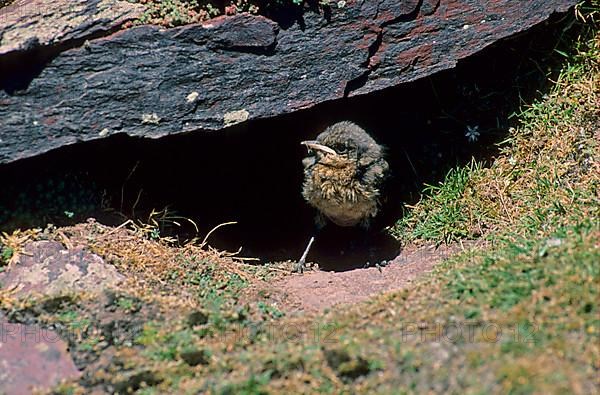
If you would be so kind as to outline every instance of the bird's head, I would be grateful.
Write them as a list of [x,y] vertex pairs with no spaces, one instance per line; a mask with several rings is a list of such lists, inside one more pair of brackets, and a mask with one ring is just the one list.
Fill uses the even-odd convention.
[[322,144],[317,140],[301,142],[309,149],[309,154],[303,161],[304,168],[313,172],[313,176],[319,178],[327,179],[340,185],[350,183],[355,176],[358,170],[357,150],[352,150],[337,146],[335,149],[327,145]]

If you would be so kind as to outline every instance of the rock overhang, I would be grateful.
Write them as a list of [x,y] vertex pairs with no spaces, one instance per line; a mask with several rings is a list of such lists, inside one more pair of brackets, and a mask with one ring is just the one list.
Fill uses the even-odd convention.
[[[122,1],[96,0],[96,7],[71,7],[72,15],[65,11],[53,14],[66,18],[64,29],[19,35],[14,33],[15,21],[0,27],[0,37],[15,37],[11,43],[0,42],[0,163],[8,163],[82,141],[101,139],[117,134],[153,138],[194,131],[217,131],[248,120],[273,117],[312,107],[320,103],[373,92],[419,79],[455,66],[457,62],[498,41],[542,22],[555,12],[564,12],[577,2],[572,0],[531,1],[527,2],[466,0],[462,1],[426,0],[362,2],[348,1],[343,8],[332,7],[330,14],[306,12],[298,22],[284,27],[264,17],[246,14],[217,18],[203,23],[167,29],[156,26],[140,26],[114,32],[124,23],[139,14],[139,8],[121,9],[110,17],[93,17],[111,1],[123,7]],[[4,21],[28,17],[24,6],[40,0],[16,3],[2,10]]]

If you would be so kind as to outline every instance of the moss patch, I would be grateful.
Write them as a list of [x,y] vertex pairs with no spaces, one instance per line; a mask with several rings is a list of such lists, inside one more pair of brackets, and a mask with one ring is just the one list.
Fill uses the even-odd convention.
[[190,1],[182,0],[137,0],[146,6],[146,10],[137,23],[142,24],[149,23],[172,27],[191,23],[204,21],[220,15],[232,15],[242,12],[264,15],[270,17],[275,17],[284,12],[292,15],[301,13],[304,8],[316,10],[325,7],[329,7],[329,1],[313,0],[238,0],[228,1],[220,0],[212,1],[194,0]]

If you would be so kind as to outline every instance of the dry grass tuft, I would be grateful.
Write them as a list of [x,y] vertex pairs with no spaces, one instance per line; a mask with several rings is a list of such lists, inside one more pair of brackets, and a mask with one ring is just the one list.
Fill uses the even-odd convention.
[[431,240],[438,242],[450,242],[466,238],[476,238],[482,235],[489,236],[508,229],[520,234],[528,233],[533,236],[535,229],[569,223],[573,214],[579,216],[583,209],[591,219],[599,216],[598,199],[600,165],[598,154],[600,135],[600,35],[596,34],[587,40],[581,39],[569,62],[555,83],[553,90],[540,101],[526,108],[519,116],[521,126],[511,129],[501,154],[488,169],[476,164],[450,171],[444,183],[429,188],[425,197],[392,229],[392,233],[402,241]]
[[22,249],[27,242],[36,239],[42,230],[35,228],[37,229],[20,230],[16,230],[11,233],[2,232],[0,235],[0,267],[3,265],[9,265],[16,263],[22,253]]
[[151,224],[137,224],[132,221],[128,221],[115,228],[100,224],[91,219],[86,223],[60,229],[62,233],[67,239],[67,243],[64,237],[57,239],[63,243],[73,246],[82,246],[101,256],[127,276],[127,287],[138,296],[167,299],[171,299],[178,304],[196,305],[198,300],[197,296],[188,282],[190,275],[210,271],[210,281],[215,284],[226,283],[232,275],[236,275],[243,281],[250,282],[251,277],[244,269],[244,264],[237,260],[235,254],[224,251],[218,251],[207,245],[198,245],[193,241],[179,247],[174,239],[155,237],[155,227]]

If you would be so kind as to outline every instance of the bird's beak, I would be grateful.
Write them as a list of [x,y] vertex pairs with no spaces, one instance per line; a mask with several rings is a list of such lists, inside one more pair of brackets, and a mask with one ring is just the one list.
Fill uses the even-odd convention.
[[337,155],[337,152],[331,148],[327,146],[323,145],[319,143],[315,140],[311,141],[302,141],[301,144],[305,145],[308,149],[313,150],[319,151],[333,155]]

